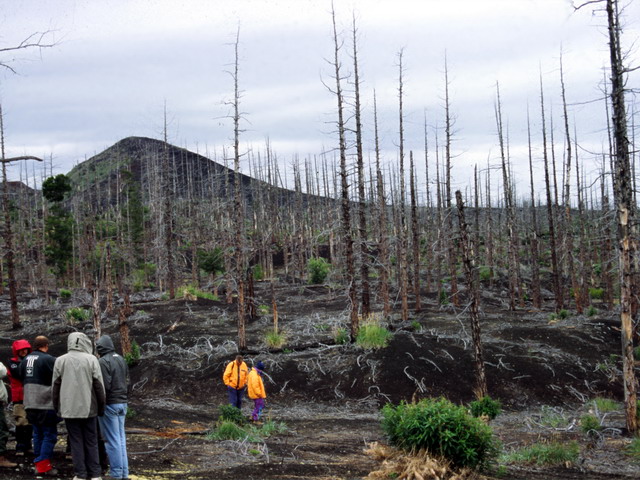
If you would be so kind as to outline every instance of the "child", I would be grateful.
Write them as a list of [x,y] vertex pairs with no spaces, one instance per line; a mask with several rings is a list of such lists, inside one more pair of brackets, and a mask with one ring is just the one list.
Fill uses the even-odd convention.
[[254,409],[252,413],[252,421],[257,422],[260,417],[265,405],[266,394],[262,378],[262,374],[264,370],[264,365],[262,361],[259,361],[253,369],[249,372],[248,379],[248,394],[250,398],[254,400]]

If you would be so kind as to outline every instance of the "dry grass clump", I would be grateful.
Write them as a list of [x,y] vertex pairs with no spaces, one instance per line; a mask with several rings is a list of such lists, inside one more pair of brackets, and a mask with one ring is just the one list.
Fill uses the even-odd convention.
[[374,442],[364,452],[376,460],[382,462],[380,469],[372,472],[365,478],[369,480],[387,480],[391,478],[402,480],[487,480],[485,477],[470,469],[466,468],[459,470],[453,469],[446,460],[434,458],[424,450],[414,453],[409,453],[384,445]]

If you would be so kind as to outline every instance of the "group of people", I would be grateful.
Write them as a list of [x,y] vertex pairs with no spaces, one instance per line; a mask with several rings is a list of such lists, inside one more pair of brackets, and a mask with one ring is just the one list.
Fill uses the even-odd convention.
[[85,333],[73,332],[67,338],[67,353],[57,358],[49,353],[49,340],[44,336],[35,337],[32,346],[25,338],[13,342],[13,356],[9,361],[9,370],[0,361],[0,467],[16,467],[6,456],[9,431],[4,411],[9,397],[2,378],[9,376],[15,426],[16,455],[25,455],[32,451],[36,472],[41,475],[57,475],[51,462],[58,437],[58,423],[64,419],[75,475],[74,480],[100,480],[102,472],[98,444],[103,439],[109,463],[110,478],[127,480],[129,476],[124,423],[127,407],[127,397],[129,378],[128,367],[123,357],[117,353],[110,335],[102,335],[96,342],[97,358],[91,340]]
[[227,387],[230,406],[231,405],[241,409],[243,395],[246,389],[248,395],[254,402],[254,408],[251,417],[252,421],[258,422],[265,406],[266,393],[262,377],[264,372],[264,364],[260,360],[250,371],[242,356],[239,355],[226,366],[223,376],[224,383]]

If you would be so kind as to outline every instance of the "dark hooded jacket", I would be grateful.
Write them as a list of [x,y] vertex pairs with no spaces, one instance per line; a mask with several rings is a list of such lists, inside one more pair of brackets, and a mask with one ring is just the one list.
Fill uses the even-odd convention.
[[98,340],[96,344],[97,353],[100,355],[99,362],[103,379],[106,395],[106,404],[109,405],[127,403],[127,394],[129,379],[128,367],[123,357],[115,352],[115,348],[112,340],[109,335],[103,335]]

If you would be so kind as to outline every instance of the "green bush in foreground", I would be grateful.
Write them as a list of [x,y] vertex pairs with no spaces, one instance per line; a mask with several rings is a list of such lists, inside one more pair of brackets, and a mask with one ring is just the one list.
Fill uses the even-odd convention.
[[587,433],[588,434],[602,430],[602,426],[601,426],[600,422],[596,416],[591,414],[586,414],[581,417],[580,422],[580,427],[583,433]]
[[241,410],[232,405],[226,404],[219,407],[219,420],[222,422],[226,421],[234,423],[240,425],[244,424],[246,421],[242,414]]
[[443,398],[438,399],[425,399],[413,404],[401,403],[396,406],[388,404],[382,409],[383,419],[382,424],[383,430],[392,445],[404,450],[413,451],[425,450],[433,455],[444,457],[457,467],[487,467],[497,455],[497,442],[493,435],[491,428],[479,419],[472,417],[463,406],[457,406]]
[[635,437],[631,442],[626,448],[625,451],[627,454],[635,459],[640,460],[640,437]]
[[386,347],[390,338],[393,335],[387,329],[375,323],[364,323],[359,330],[356,339],[356,344],[361,347],[367,349],[377,349]]
[[566,444],[556,442],[545,444],[535,444],[525,448],[521,449],[503,457],[502,461],[506,463],[523,463],[541,465],[560,465],[569,462],[574,463],[578,458],[580,449],[578,443],[574,441]]
[[495,418],[501,411],[501,404],[499,400],[495,400],[488,396],[486,396],[478,400],[471,402],[469,406],[471,414],[475,417],[487,416],[491,420]]

